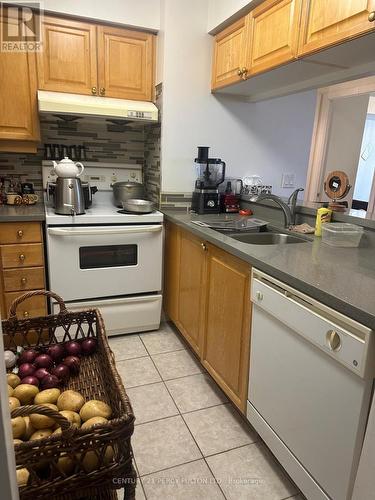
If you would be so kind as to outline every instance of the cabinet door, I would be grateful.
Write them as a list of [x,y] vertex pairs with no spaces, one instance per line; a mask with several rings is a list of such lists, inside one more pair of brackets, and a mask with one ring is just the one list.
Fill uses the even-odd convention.
[[99,86],[100,95],[117,98],[152,101],[153,96],[154,72],[154,44],[155,36],[151,34],[107,26],[98,27],[98,52]]
[[247,27],[247,19],[246,16],[216,35],[214,42],[213,68],[212,73],[212,89],[219,88],[241,80],[241,75],[238,74],[238,71],[243,69],[246,61]]
[[178,226],[169,222],[165,223],[165,237],[164,268],[165,272],[164,281],[164,285],[163,302],[164,310],[168,316],[174,323],[178,323],[178,310],[179,288],[180,260],[180,232]]
[[209,244],[208,249],[207,260],[206,311],[204,323],[204,337],[202,357],[203,364],[212,376],[230,398],[241,410],[245,411],[247,395],[247,385],[249,365],[250,331],[250,300],[249,296],[250,280],[250,266],[242,261],[224,251]]
[[45,17],[43,23],[43,51],[38,54],[38,71],[39,89],[53,91],[83,94],[91,94],[96,92],[97,84],[97,61],[96,38],[96,26],[91,24],[51,17]]
[[[31,52],[4,52],[0,51],[0,139],[5,141],[8,147],[2,147],[3,142],[0,145],[0,151],[30,151],[30,142],[25,149],[17,147],[17,141],[39,141],[39,126],[36,95],[37,87],[35,53]],[[4,26],[13,22],[11,18],[2,18],[1,21]],[[13,140],[15,148],[12,147]]]
[[300,17],[301,9],[301,0],[266,0],[250,13],[250,31],[249,58],[248,65],[250,69],[250,74],[256,74],[296,59],[297,55]]
[[369,14],[375,11],[375,0],[304,0],[301,27],[301,33],[299,45],[299,55],[307,54],[356,36],[371,30],[375,28],[375,23],[369,20]]
[[180,242],[180,263],[179,286],[178,313],[178,321],[175,323],[193,349],[199,354],[201,351],[201,338],[202,326],[201,322],[204,311],[204,296],[203,292],[205,284],[205,263],[206,259],[205,244],[199,239],[190,233],[181,231]]

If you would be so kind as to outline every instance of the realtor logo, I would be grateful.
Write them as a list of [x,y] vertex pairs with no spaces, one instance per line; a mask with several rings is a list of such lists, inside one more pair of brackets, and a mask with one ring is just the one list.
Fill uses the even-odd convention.
[[18,1],[0,2],[1,26],[1,41],[0,50],[3,52],[34,52],[41,51],[42,44],[41,41],[41,20],[43,11],[41,2],[22,2],[22,6]]

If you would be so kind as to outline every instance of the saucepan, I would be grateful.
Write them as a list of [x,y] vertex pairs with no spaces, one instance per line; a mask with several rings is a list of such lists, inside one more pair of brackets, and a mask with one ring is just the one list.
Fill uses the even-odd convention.
[[150,213],[154,210],[152,202],[147,200],[141,199],[129,199],[127,200],[122,202],[123,209],[128,212],[136,213],[141,214]]

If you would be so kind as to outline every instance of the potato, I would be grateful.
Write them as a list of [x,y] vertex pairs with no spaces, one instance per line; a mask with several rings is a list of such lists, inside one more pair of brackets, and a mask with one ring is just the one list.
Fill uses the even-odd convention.
[[62,393],[59,397],[57,401],[57,405],[59,410],[69,410],[75,412],[79,412],[85,402],[83,396],[79,393],[75,391],[71,390],[67,390]]
[[79,428],[81,425],[81,419],[79,414],[75,412],[68,410],[64,410],[60,411],[61,416],[62,415],[70,422],[74,425]]
[[[82,461],[82,465],[84,469],[87,473],[91,472],[97,468],[99,464],[99,458],[101,451],[99,450],[93,451],[95,450],[91,450],[86,452],[84,457]],[[114,451],[111,446],[107,446],[106,450],[104,454],[104,459],[103,461],[105,465],[107,465],[112,462],[113,462],[114,458]]]
[[58,470],[62,473],[68,475],[72,474],[72,471],[73,473],[75,467],[75,463],[73,459],[68,456],[67,454],[63,453],[58,460],[57,465]]
[[37,394],[39,393],[39,389],[35,386],[30,384],[19,384],[14,390],[13,397],[16,397],[20,401],[22,405],[26,405],[32,403],[32,402]]
[[29,440],[31,436],[36,430],[32,425],[30,421],[30,417],[29,416],[25,416],[24,419],[26,428],[22,439]]
[[[34,414],[30,414],[30,420],[31,424],[34,428],[38,430],[43,429],[48,429],[52,428],[55,424],[56,422],[54,418],[44,415],[36,413],[32,413]],[[45,406],[55,410],[55,411],[59,411],[58,410],[57,406],[51,403],[46,403],[41,406]]]
[[17,387],[21,382],[21,380],[17,375],[13,373],[9,373],[8,375],[7,373],[7,383],[13,388]]
[[11,419],[12,428],[13,438],[21,438],[24,434],[26,427],[25,421],[24,421],[23,417],[19,416]]
[[8,396],[11,397],[13,395],[14,391],[13,387],[12,386],[8,384]]
[[88,420],[82,424],[81,429],[87,429],[95,425],[99,424],[103,424],[108,422],[108,419],[107,419],[103,417],[99,416],[97,417],[93,417]]
[[16,471],[17,483],[19,487],[24,486],[26,486],[28,482],[30,474],[28,470],[25,468],[21,468],[23,469],[17,469]]
[[40,392],[35,396],[34,400],[34,404],[55,403],[56,403],[61,393],[60,389],[55,388],[51,388],[53,389],[46,389]]
[[19,407],[21,406],[20,402],[17,398],[13,397],[9,397],[9,407],[10,411],[14,410],[14,409]]
[[36,440],[48,437],[52,435],[52,433],[51,429],[41,429],[43,430],[38,430],[36,431],[30,436],[29,441]]
[[97,400],[91,400],[83,405],[80,411],[80,417],[84,422],[94,417],[103,417],[108,419],[111,416],[112,412],[111,408],[105,403],[101,401]]
[[13,446],[18,445],[23,443],[23,440],[19,439],[13,439],[13,444],[15,445]]
[[53,431],[52,435],[57,435],[62,433],[62,431],[61,427],[59,427]]

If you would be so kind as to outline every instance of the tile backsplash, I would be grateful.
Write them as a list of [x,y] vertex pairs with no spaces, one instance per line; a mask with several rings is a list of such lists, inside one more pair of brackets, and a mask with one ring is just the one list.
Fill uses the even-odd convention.
[[36,154],[22,154],[0,153],[0,177],[17,177],[23,182],[28,181],[34,183],[35,190],[40,193],[42,189],[41,163],[44,157],[44,143],[68,145],[84,145],[86,152],[86,161],[95,162],[105,162],[139,164],[143,166],[146,190],[151,200],[159,205],[160,189],[160,124],[135,125],[120,121],[108,122],[104,120],[89,122],[72,121],[68,122],[55,118],[44,118],[41,122],[41,132],[42,142]]

